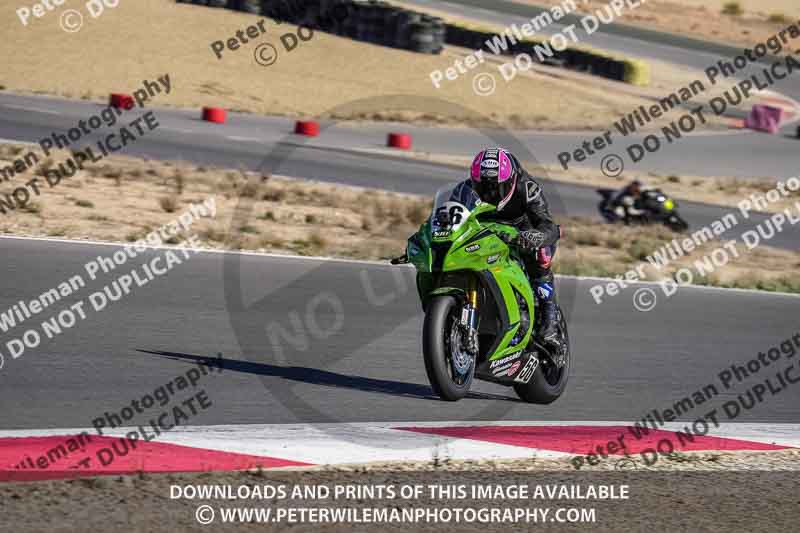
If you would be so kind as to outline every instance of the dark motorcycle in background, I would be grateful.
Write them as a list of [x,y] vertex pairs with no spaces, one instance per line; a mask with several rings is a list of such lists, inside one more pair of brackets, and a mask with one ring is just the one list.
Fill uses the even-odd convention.
[[647,189],[642,191],[639,198],[635,202],[631,213],[626,214],[624,206],[619,205],[615,206],[613,201],[618,192],[613,189],[597,189],[597,193],[603,198],[597,206],[601,214],[607,221],[613,223],[622,221],[626,224],[663,224],[675,232],[681,232],[689,230],[689,225],[680,215],[677,210],[678,205],[676,201],[666,195],[659,189]]

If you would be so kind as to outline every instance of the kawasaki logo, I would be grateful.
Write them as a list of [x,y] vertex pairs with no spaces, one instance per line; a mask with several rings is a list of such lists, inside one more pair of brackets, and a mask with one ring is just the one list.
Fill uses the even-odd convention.
[[506,363],[509,363],[519,358],[522,352],[519,351],[497,360],[492,361],[490,365],[490,369]]

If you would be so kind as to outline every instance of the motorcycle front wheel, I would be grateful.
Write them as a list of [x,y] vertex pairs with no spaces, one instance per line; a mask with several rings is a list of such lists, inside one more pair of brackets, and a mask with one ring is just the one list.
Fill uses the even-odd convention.
[[455,296],[435,296],[428,304],[423,327],[423,354],[427,375],[434,393],[444,400],[451,401],[459,400],[467,395],[474,377],[474,357],[464,351],[461,337],[462,333],[459,325],[461,306]]
[[689,226],[687,222],[682,219],[679,215],[673,214],[667,221],[667,226],[671,229],[676,232],[682,232],[688,230]]

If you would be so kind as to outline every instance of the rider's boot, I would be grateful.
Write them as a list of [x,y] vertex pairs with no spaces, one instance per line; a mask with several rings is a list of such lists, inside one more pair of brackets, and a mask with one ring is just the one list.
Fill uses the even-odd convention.
[[560,343],[558,328],[558,307],[552,273],[549,273],[549,275],[536,281],[534,288],[537,301],[538,315],[537,317],[538,327],[537,337],[541,342],[556,345]]

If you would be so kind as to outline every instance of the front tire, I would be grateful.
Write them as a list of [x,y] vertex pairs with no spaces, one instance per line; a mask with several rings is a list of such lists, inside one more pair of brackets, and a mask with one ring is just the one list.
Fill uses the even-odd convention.
[[689,226],[687,222],[682,219],[679,215],[673,214],[667,221],[667,226],[672,230],[676,232],[683,232],[688,230]]
[[426,371],[429,380],[434,393],[444,400],[451,401],[458,401],[467,395],[473,380],[475,367],[473,359],[468,369],[464,375],[458,375],[453,366],[454,349],[460,349],[460,346],[453,346],[453,328],[457,327],[460,315],[460,307],[459,302],[454,296],[436,296],[428,304],[423,327],[423,353]]

